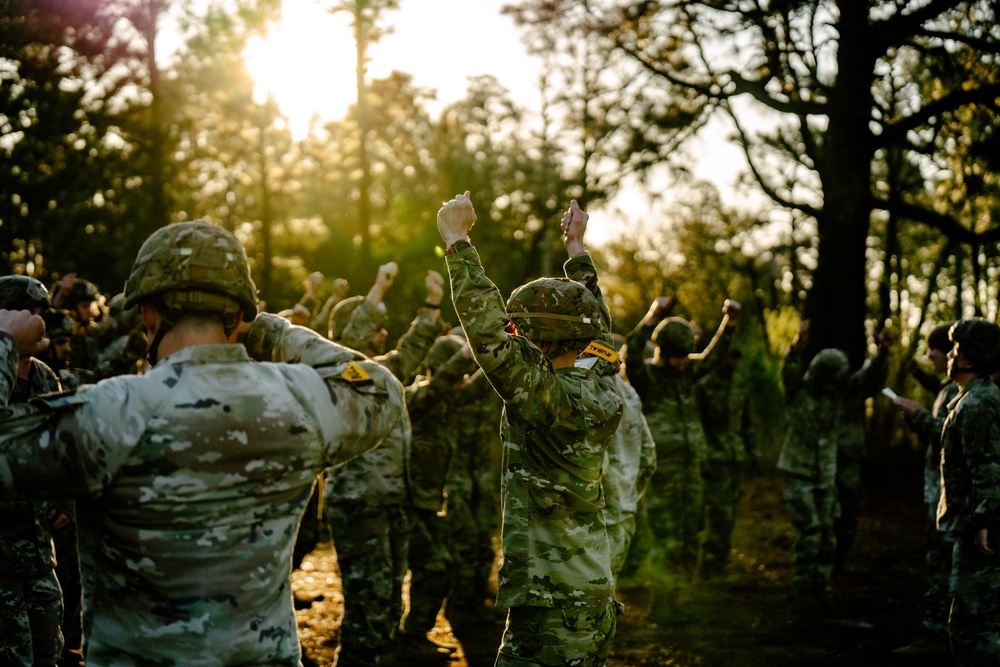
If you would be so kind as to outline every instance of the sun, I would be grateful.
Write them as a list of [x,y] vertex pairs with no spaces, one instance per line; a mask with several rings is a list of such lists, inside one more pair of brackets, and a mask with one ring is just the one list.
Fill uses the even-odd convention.
[[243,53],[247,68],[255,83],[254,99],[261,100],[271,95],[287,118],[293,136],[298,140],[307,135],[311,119],[318,117],[321,121],[342,118],[356,99],[355,72],[355,49],[348,18],[342,14],[329,14],[316,2],[294,0],[284,2],[280,21],[270,26],[266,37],[252,37]]

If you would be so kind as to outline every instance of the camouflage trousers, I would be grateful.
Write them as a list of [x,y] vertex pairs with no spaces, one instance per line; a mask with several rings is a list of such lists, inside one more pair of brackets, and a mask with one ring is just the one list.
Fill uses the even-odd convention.
[[983,555],[975,545],[972,534],[959,533],[955,537],[952,576],[950,580],[950,588],[953,598],[949,624],[949,635],[954,663],[958,667],[984,667],[1000,665],[1000,564],[996,556]]
[[408,522],[405,510],[398,506],[382,506],[357,503],[326,503],[328,525],[336,552],[341,575],[344,599],[344,614],[340,628],[340,655],[338,665],[375,665],[380,654],[391,639],[400,621],[402,613],[402,585],[407,568]]
[[704,545],[704,569],[707,574],[721,571],[727,564],[731,548],[731,540],[741,495],[742,465],[727,461],[711,461],[703,477],[705,484],[705,512],[707,529]]
[[494,521],[484,526],[468,500],[461,495],[453,494],[448,496],[448,509],[445,518],[451,563],[451,586],[448,596],[446,615],[453,626],[462,626],[465,621],[478,623],[486,601],[493,596],[490,590],[490,578],[496,554],[492,542]]
[[926,565],[926,587],[924,597],[924,611],[922,626],[927,632],[946,638],[948,631],[948,622],[952,601],[949,591],[949,583],[952,567],[952,556],[954,548],[954,538],[952,533],[938,530],[936,523],[936,505],[928,510]]
[[533,666],[556,667],[603,667],[612,647],[617,621],[617,608],[612,600],[604,604],[593,607],[572,608],[523,606],[512,607],[508,611],[507,622],[495,667],[524,667]]
[[823,593],[831,577],[835,552],[834,522],[838,512],[836,488],[831,485],[825,485],[793,475],[785,474],[783,496],[788,517],[797,534],[793,552],[794,575],[793,582],[797,589],[804,592]]
[[15,667],[31,667],[35,665],[54,665],[61,654],[63,642],[60,626],[62,610],[62,593],[54,572],[37,577],[13,576],[0,575],[0,665]]
[[650,557],[653,574],[674,587],[684,584],[694,576],[700,562],[704,537],[704,489],[700,466],[692,462],[681,462],[667,460],[660,462],[646,493],[648,525],[653,537]]
[[834,569],[841,572],[845,569],[850,552],[856,539],[858,520],[862,507],[862,495],[861,461],[856,459],[847,459],[839,457],[837,463],[836,483],[839,514],[834,523],[835,543]]
[[405,631],[417,635],[425,634],[435,627],[437,615],[449,593],[451,556],[448,550],[447,524],[445,518],[430,510],[413,508],[408,511],[409,527],[409,551],[408,560],[410,573],[409,608],[404,624]]
[[636,528],[636,517],[634,512],[622,512],[605,510],[605,515],[607,532],[610,544],[611,558],[611,568],[613,579],[617,580],[625,564]]

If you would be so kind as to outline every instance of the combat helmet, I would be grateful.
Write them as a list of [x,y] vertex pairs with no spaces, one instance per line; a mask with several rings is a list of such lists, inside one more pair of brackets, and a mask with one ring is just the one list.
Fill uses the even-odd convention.
[[949,339],[960,347],[961,354],[973,364],[972,371],[978,375],[989,375],[1000,368],[1000,327],[984,319],[978,318],[970,318],[957,321],[949,331]]
[[42,283],[34,278],[22,275],[9,275],[0,277],[0,308],[10,310],[31,310],[37,308],[47,309],[51,306],[48,292]]
[[665,319],[657,325],[652,334],[652,339],[656,346],[660,349],[662,354],[668,357],[686,357],[694,351],[696,336],[689,323],[683,318],[674,316]]
[[[74,280],[72,285],[67,293],[60,298],[56,297],[59,307],[65,309],[74,309],[78,304],[95,301],[99,298],[99,292],[96,286],[87,280],[78,278]],[[61,290],[61,286],[57,286],[56,290]]]
[[75,330],[74,322],[70,316],[65,310],[53,309],[48,309],[41,314],[45,324],[47,338],[54,340],[58,338],[72,336]]
[[849,367],[849,362],[845,353],[839,349],[831,348],[826,348],[817,353],[810,363],[807,372],[808,377],[814,384],[830,384],[841,385],[847,378]]
[[[357,295],[343,300],[336,304],[330,315],[328,336],[330,340],[339,341],[355,310],[365,300],[364,296]],[[385,327],[388,323],[388,314],[381,302],[374,315],[374,325],[380,329]]]
[[520,334],[533,341],[593,340],[601,335],[602,312],[598,300],[583,284],[566,278],[541,278],[528,283],[514,290],[506,304],[506,312]]
[[426,356],[427,365],[432,372],[439,369],[455,354],[465,345],[465,340],[457,335],[450,335],[446,334],[438,337],[432,345]]
[[148,297],[160,297],[167,309],[177,315],[185,311],[202,311],[217,312],[225,316],[227,331],[234,327],[236,313],[242,309],[244,322],[255,319],[258,300],[245,252],[236,237],[221,227],[199,220],[167,225],[154,232],[141,247],[124,288],[124,308],[129,309]]

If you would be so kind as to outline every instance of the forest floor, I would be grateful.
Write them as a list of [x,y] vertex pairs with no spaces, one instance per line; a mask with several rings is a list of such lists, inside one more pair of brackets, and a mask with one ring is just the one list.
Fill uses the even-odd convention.
[[[618,592],[627,612],[620,620],[610,667],[668,666],[673,667],[815,667],[838,666],[860,667],[949,664],[946,657],[913,658],[894,655],[892,649],[908,644],[916,635],[921,617],[924,563],[924,518],[920,467],[913,467],[866,478],[866,496],[856,544],[846,573],[833,580],[828,605],[804,608],[791,597],[793,531],[782,508],[780,477],[770,473],[746,479],[729,568],[722,575],[696,583],[688,609],[696,619],[689,624],[660,627],[645,620],[643,612],[649,601],[649,587],[636,585]],[[342,603],[334,553],[331,545],[322,545],[307,557],[293,578],[304,664],[327,666],[334,662]],[[482,636],[460,647],[444,664],[450,667],[492,667],[501,628],[483,627]],[[437,640],[454,640],[443,614],[431,636]],[[415,664],[404,655],[382,661],[389,666]]]

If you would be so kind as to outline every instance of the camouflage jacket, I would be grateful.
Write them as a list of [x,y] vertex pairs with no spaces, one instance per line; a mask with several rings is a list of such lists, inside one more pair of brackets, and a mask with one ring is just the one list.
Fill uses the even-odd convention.
[[[68,506],[39,501],[10,501],[0,501],[0,574],[4,575],[37,577],[52,570],[55,565],[55,553],[47,517],[50,508],[65,512],[69,510]],[[32,358],[27,379],[18,378],[8,403],[22,403],[37,395],[60,391],[60,383],[51,369],[43,363]]]
[[939,530],[961,533],[968,540],[980,529],[988,527],[993,542],[1000,533],[1000,434],[1000,389],[987,378],[976,377],[968,382],[948,405],[949,411],[942,430],[942,459],[941,464],[942,486],[937,515]]
[[940,464],[941,456],[941,435],[944,422],[948,414],[948,406],[958,394],[960,389],[957,384],[949,379],[941,382],[931,410],[921,409],[909,418],[910,425],[920,440],[926,445],[924,476],[924,500],[935,508],[940,498],[941,480]]
[[[291,550],[316,475],[377,445],[402,415],[402,386],[383,368],[360,355],[274,316],[261,315],[252,327],[246,345],[194,345],[171,354],[142,376],[120,376],[64,394],[4,408],[0,417],[0,496],[93,498],[81,520],[81,561],[94,580],[86,582],[85,637],[88,664],[198,666],[225,663],[247,665],[298,665],[300,654],[290,588]],[[0,360],[0,399],[6,400],[7,379],[15,361],[7,356]],[[249,354],[275,362],[253,363]]]
[[[628,380],[639,394],[646,419],[656,445],[658,466],[663,469],[676,464],[700,466],[707,460],[708,447],[693,390],[694,382],[710,370],[710,366],[690,360],[687,367],[682,370],[665,365],[654,364],[644,358],[645,348],[655,326],[640,325],[627,337],[625,361]],[[723,332],[715,354],[721,357],[731,344],[735,327],[727,326]]]
[[616,374],[617,389],[623,401],[622,417],[608,450],[608,463],[604,486],[606,505],[605,511],[609,521],[617,520],[623,515],[635,512],[640,498],[643,494],[656,468],[656,447],[642,411],[641,402],[637,393],[620,374]]
[[[477,361],[504,402],[501,431],[504,447],[502,468],[503,563],[499,573],[497,605],[503,607],[523,605],[555,607],[603,605],[613,596],[609,544],[604,520],[602,482],[606,449],[621,417],[622,405],[613,376],[613,366],[594,357],[579,360],[574,367],[556,370],[542,352],[526,338],[507,333],[504,299],[483,272],[477,251],[471,247],[447,258],[454,304]],[[596,284],[596,273],[589,255],[583,254],[566,262],[566,274],[590,287],[607,313]],[[602,330],[610,332],[610,317],[602,320]]]
[[451,417],[461,392],[459,384],[463,379],[468,368],[468,360],[453,359],[447,362],[429,378],[421,376],[404,390],[412,427],[412,445],[410,451],[410,474],[411,502],[415,507],[440,512],[444,507],[446,482],[456,445],[457,425]]
[[835,394],[827,395],[814,382],[805,366],[801,352],[793,347],[786,354],[782,371],[786,405],[788,428],[778,463],[779,470],[824,484],[834,484],[838,466],[845,461],[858,461],[863,454],[865,434],[865,400],[877,392],[887,376],[888,351],[880,350],[857,371],[851,375]]
[[456,443],[446,483],[449,499],[458,496],[470,501],[477,492],[493,493],[498,496],[499,482],[496,474],[499,464],[499,454],[502,450],[499,433],[503,402],[489,383],[484,373],[479,368],[463,385],[455,407],[450,416],[455,423]]
[[[412,439],[410,419],[405,415],[378,448],[370,451],[344,465],[329,471],[325,491],[325,503],[333,504],[345,502],[378,505],[406,504],[410,502],[409,458]],[[401,382],[406,382],[421,363],[440,330],[437,318],[431,318],[423,311],[413,321],[409,329],[399,340],[395,349],[372,359],[385,367]],[[365,299],[354,311],[338,343],[364,350],[379,327],[374,307]]]
[[742,376],[734,373],[728,379],[713,371],[695,383],[695,396],[701,417],[708,447],[707,458],[709,462],[741,465],[756,456],[755,436],[750,417],[748,394],[745,381]]

